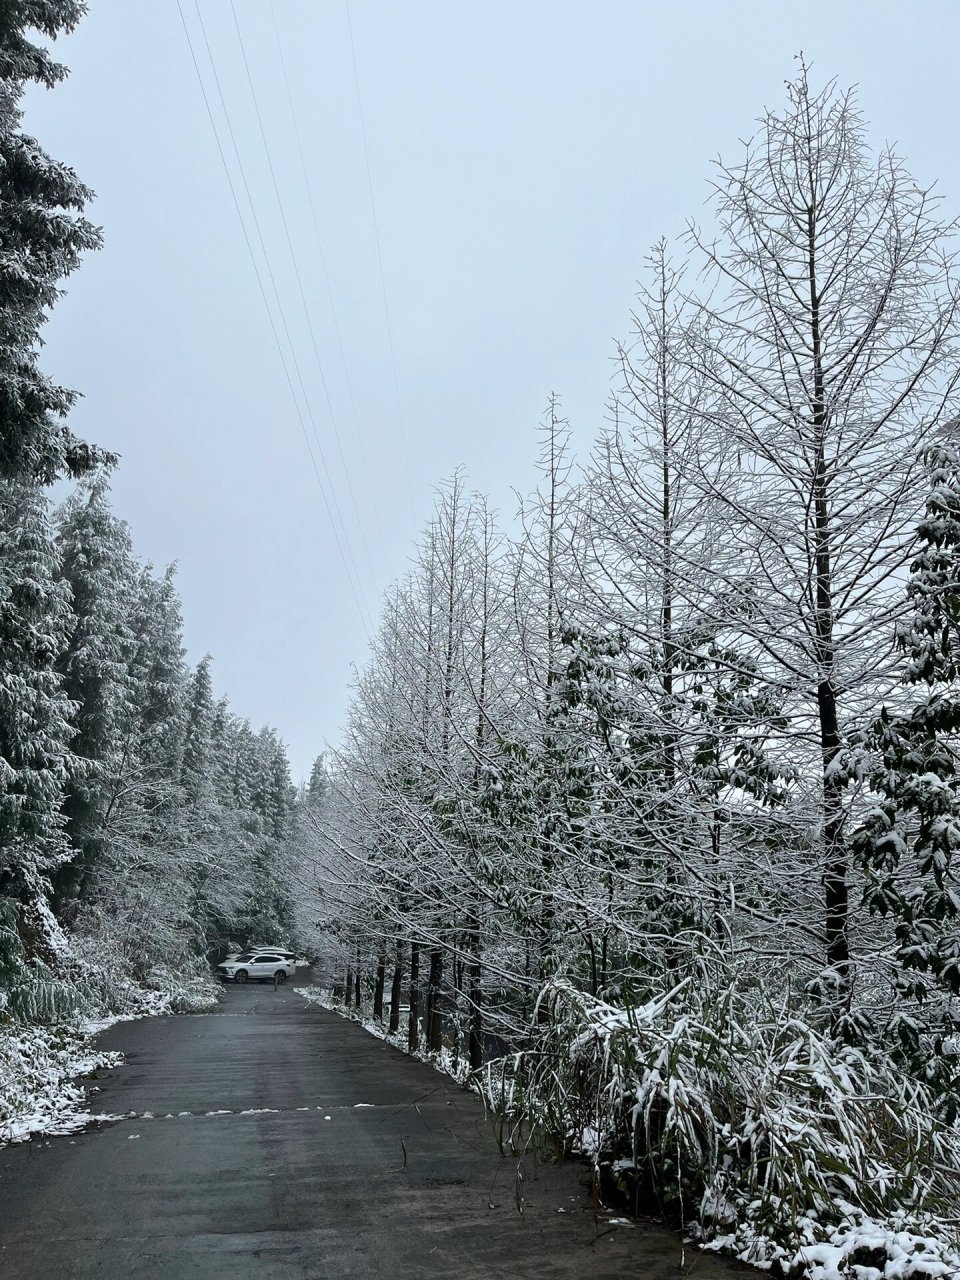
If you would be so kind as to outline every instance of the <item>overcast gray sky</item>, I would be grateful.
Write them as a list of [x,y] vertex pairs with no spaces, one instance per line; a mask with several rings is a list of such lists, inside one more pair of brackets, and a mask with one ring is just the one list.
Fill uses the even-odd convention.
[[[268,0],[235,0],[240,41],[229,0],[198,0],[228,114],[224,115],[194,0],[181,2],[304,423],[302,429],[206,110],[176,0],[91,0],[89,17],[56,52],[73,70],[66,86],[28,95],[27,127],[98,192],[92,216],[105,227],[106,246],[75,275],[46,332],[45,370],[84,393],[73,427],[123,455],[113,486],[116,511],[131,523],[138,553],[160,565],[177,560],[190,658],[214,654],[216,683],[238,714],[279,729],[299,776],[344,720],[352,668],[367,651],[363,609],[375,619],[381,590],[406,568],[417,532],[429,518],[433,486],[463,463],[471,483],[512,516],[512,489],[534,485],[535,425],[551,388],[561,393],[580,455],[589,450],[608,396],[613,338],[626,333],[634,284],[653,240],[681,235],[687,216],[702,216],[712,157],[734,158],[763,106],[779,106],[798,49],[813,63],[813,79],[855,83],[875,141],[897,141],[919,181],[939,179],[947,213],[960,211],[955,89],[960,9],[955,3],[630,3],[625,0],[493,2],[472,6],[429,0],[350,0],[316,0],[274,0],[279,53]],[[343,521],[338,544],[304,438],[304,427],[322,478],[322,448]],[[351,22],[369,164],[365,160],[350,34]],[[315,223],[303,176],[297,131],[314,198]],[[243,57],[259,100],[267,159]]]

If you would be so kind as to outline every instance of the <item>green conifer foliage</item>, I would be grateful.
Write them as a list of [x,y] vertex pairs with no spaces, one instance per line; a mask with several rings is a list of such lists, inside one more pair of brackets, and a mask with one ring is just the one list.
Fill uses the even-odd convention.
[[[960,789],[955,746],[960,720],[960,457],[953,448],[938,446],[927,453],[931,483],[924,517],[918,529],[920,549],[912,563],[907,595],[912,609],[898,631],[898,643],[907,660],[904,681],[924,695],[903,711],[883,707],[866,743],[880,755],[872,780],[880,798],[853,839],[868,876],[867,902],[874,910],[895,920],[898,959],[904,971],[900,986],[904,994],[920,1000],[930,997],[930,982],[954,995],[960,994],[960,899],[958,892],[956,855],[960,845]],[[909,1038],[914,1034],[908,1025],[903,1032]]]
[[127,526],[111,512],[105,477],[83,482],[58,514],[61,573],[70,593],[74,622],[58,663],[67,694],[75,703],[73,751],[85,761],[86,769],[71,782],[65,806],[69,836],[78,856],[55,881],[60,903],[78,894],[97,854],[105,811],[110,803],[111,781],[122,770],[122,758],[129,747],[128,734],[136,716],[137,689],[131,668],[138,646],[133,623],[137,599],[138,573]]
[[54,383],[38,368],[39,329],[61,293],[60,282],[76,268],[83,252],[100,246],[100,232],[81,213],[92,194],[69,167],[53,160],[21,128],[20,102],[26,82],[33,81],[51,88],[65,77],[67,69],[51,59],[47,51],[27,38],[27,31],[38,31],[50,39],[73,29],[86,7],[75,0],[20,0],[0,5],[0,245],[0,452],[0,476],[49,483],[60,474],[80,475],[110,457],[77,439],[67,428],[64,420],[77,394]]
[[136,591],[131,627],[134,637],[134,649],[129,668],[134,688],[134,713],[131,726],[144,766],[175,780],[183,752],[181,743],[185,675],[181,607],[175,584],[175,567],[168,568],[160,578],[155,577],[149,565],[140,572]]
[[0,891],[27,903],[41,891],[44,877],[69,857],[61,808],[66,787],[77,772],[77,762],[71,750],[73,704],[68,700],[56,663],[72,622],[67,589],[56,577],[56,554],[46,517],[46,502],[33,486],[0,481],[0,697]]
[[314,760],[306,790],[306,802],[312,808],[321,809],[330,790],[330,781],[323,753]]
[[214,707],[211,676],[211,659],[209,653],[201,661],[191,675],[188,685],[182,763],[182,781],[188,802],[196,806],[212,784],[213,752]]

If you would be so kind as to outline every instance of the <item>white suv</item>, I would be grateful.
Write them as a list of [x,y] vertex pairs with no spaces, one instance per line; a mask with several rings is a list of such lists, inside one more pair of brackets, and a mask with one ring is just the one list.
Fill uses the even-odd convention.
[[269,955],[279,957],[288,963],[289,971],[292,975],[297,969],[296,952],[280,946],[262,945],[256,948],[249,946],[239,951],[235,951],[228,954],[222,963],[227,965],[244,957],[250,958],[256,955]]
[[248,951],[227,959],[217,969],[218,976],[225,980],[231,979],[237,983],[246,983],[249,979],[272,980],[282,983],[295,971],[296,965],[291,953],[277,950]]

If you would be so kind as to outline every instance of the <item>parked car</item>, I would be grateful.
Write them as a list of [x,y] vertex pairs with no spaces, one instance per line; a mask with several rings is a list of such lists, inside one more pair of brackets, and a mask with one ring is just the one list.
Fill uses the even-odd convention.
[[246,952],[226,960],[217,968],[218,976],[223,980],[230,980],[242,984],[251,979],[285,982],[295,970],[295,960],[285,958],[291,954],[261,950]]
[[240,952],[234,952],[229,954],[222,963],[226,964],[239,960],[241,956],[251,957],[255,954],[268,954],[280,957],[288,963],[290,973],[295,972],[297,967],[296,953],[283,947],[263,946],[258,948],[249,947]]

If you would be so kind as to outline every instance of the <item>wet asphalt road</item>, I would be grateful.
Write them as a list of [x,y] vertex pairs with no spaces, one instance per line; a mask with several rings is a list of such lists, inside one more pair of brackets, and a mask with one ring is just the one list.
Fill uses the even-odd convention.
[[[101,1113],[135,1113],[96,1130],[0,1150],[0,1277],[4,1280],[146,1280],[197,1277],[201,1280],[339,1280],[343,1278],[561,1278],[677,1280],[680,1250],[677,1238],[656,1228],[617,1229],[602,1223],[598,1240],[579,1165],[535,1167],[528,1157],[524,1216],[513,1203],[516,1160],[502,1160],[479,1101],[439,1074],[369,1036],[355,1025],[306,1003],[294,990],[255,985],[228,988],[217,1012],[119,1024],[101,1037],[102,1046],[123,1051],[127,1063],[104,1077],[92,1108]],[[697,1278],[757,1274],[687,1251],[688,1269]]]

